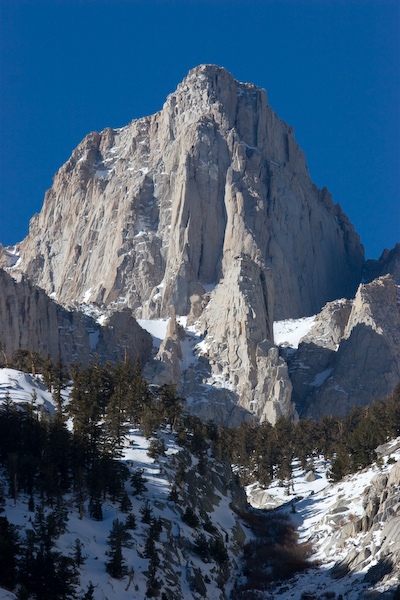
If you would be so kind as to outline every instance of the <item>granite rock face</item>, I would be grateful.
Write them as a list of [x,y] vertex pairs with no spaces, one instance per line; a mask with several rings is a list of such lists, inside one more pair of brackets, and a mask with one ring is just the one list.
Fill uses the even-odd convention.
[[268,104],[265,91],[251,84],[239,83],[224,69],[211,65],[203,65],[191,71],[157,114],[135,121],[121,129],[89,134],[55,176],[53,186],[46,194],[42,211],[31,220],[29,236],[20,244],[18,269],[34,282],[65,304],[83,300],[107,305],[124,303],[143,319],[169,315],[169,305],[174,304],[178,315],[189,313],[191,295],[204,293],[204,285],[219,282],[237,254],[243,253],[252,260],[261,259],[274,273],[276,319],[316,313],[328,300],[353,294],[359,282],[363,263],[363,249],[348,219],[326,189],[320,190],[311,182],[303,153],[295,141],[293,129],[280,120]]
[[[339,529],[338,546],[352,548],[355,539],[359,539],[356,553],[353,547],[341,561],[336,563],[331,571],[331,575],[334,579],[338,579],[350,572],[357,573],[364,571],[363,582],[371,584],[376,583],[395,570],[400,558],[400,505],[398,493],[400,481],[400,462],[398,461],[391,469],[388,475],[379,473],[372,478],[371,483],[363,492],[363,503],[364,513],[358,518]],[[380,544],[376,541],[380,539]]]
[[304,155],[295,140],[293,128],[281,121],[269,106],[265,90],[236,80],[225,69],[212,65],[202,65],[192,70],[157,114],[137,120],[121,129],[89,134],[55,176],[53,186],[46,194],[42,211],[31,219],[29,236],[16,248],[21,259],[12,268],[13,277],[25,276],[64,305],[93,304],[112,310],[128,307],[136,318],[150,319],[169,316],[171,308],[197,322],[206,340],[198,370],[179,375],[179,339],[172,331],[160,352],[153,379],[157,383],[169,378],[182,386],[182,393],[192,395],[199,415],[203,413],[204,395],[197,387],[207,385],[207,375],[219,378],[220,383],[213,409],[217,415],[221,394],[229,408],[221,411],[229,422],[235,405],[262,419],[274,421],[282,414],[297,418],[291,400],[291,385],[286,364],[274,346],[272,328],[273,320],[314,314],[328,301],[353,295],[360,280],[365,257],[358,235],[339,205],[335,205],[327,189],[319,190],[310,179]]
[[399,288],[390,274],[378,278],[367,284],[361,284],[353,301],[344,300],[328,303],[316,320],[308,335],[303,338],[296,353],[289,358],[289,369],[294,390],[294,396],[301,415],[319,419],[323,414],[345,415],[356,405],[364,405],[391,393],[400,379],[400,297]]
[[151,336],[139,327],[130,311],[116,312],[111,315],[106,325],[99,325],[96,320],[79,312],[66,310],[48,297],[44,291],[31,285],[29,281],[24,279],[17,283],[8,273],[0,268],[0,338],[6,357],[10,361],[14,352],[19,349],[40,352],[45,358],[48,354],[55,362],[59,352],[64,363],[73,362],[81,362],[85,366],[98,355],[103,363],[108,360],[123,361],[126,353],[134,362],[138,357],[144,364],[150,356],[152,344]]
[[364,277],[365,281],[370,282],[376,278],[386,274],[391,274],[398,285],[400,285],[400,243],[397,243],[394,248],[390,250],[386,249],[383,252],[379,260],[367,260],[364,269]]

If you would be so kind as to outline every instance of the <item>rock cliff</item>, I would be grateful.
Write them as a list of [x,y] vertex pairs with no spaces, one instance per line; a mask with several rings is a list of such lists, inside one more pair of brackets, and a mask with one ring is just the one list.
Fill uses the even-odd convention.
[[[400,462],[392,459],[395,463],[388,473],[379,473],[374,476],[362,495],[364,513],[358,518],[341,527],[330,543],[340,548],[351,548],[357,538],[362,540],[362,545],[350,550],[344,558],[336,563],[331,572],[331,576],[335,579],[339,579],[351,572],[359,574],[367,571],[362,581],[372,585],[394,576],[399,563],[400,555],[400,543],[399,539],[400,525],[400,506],[398,492],[400,481]],[[398,444],[393,446],[393,441],[378,448],[377,453],[382,459],[398,448]]]
[[[11,268],[14,278],[23,274],[64,305],[87,303],[115,309],[127,306],[137,318],[169,317],[171,304],[179,316],[197,313],[199,326],[209,344],[203,359],[205,370],[220,377],[227,384],[218,391],[262,419],[274,420],[281,414],[294,414],[286,365],[273,346],[272,320],[314,314],[329,300],[353,294],[359,282],[364,260],[363,246],[348,219],[326,189],[320,190],[310,180],[304,155],[295,140],[293,128],[281,121],[269,106],[265,90],[236,80],[225,69],[212,65],[202,65],[192,70],[157,114],[137,120],[120,129],[88,134],[55,176],[53,186],[46,194],[42,211],[31,219],[29,236],[16,248],[21,259]],[[159,368],[179,379],[177,360],[165,344]],[[183,389],[192,388],[197,375],[188,373]],[[172,340],[175,350],[180,340]]]
[[367,260],[364,269],[364,278],[366,282],[370,282],[376,278],[386,274],[391,274],[398,285],[400,285],[400,243],[397,243],[394,248],[390,250],[386,249],[383,252],[379,260]]
[[301,415],[313,418],[318,418],[325,414],[345,415],[356,405],[364,405],[391,393],[400,379],[400,316],[399,289],[391,275],[387,274],[374,280],[368,284],[361,284],[353,301],[343,300],[328,303],[317,317],[309,333],[302,339],[297,352],[288,356],[290,375],[294,390],[294,395]]
[[43,290],[35,287],[28,281],[23,279],[18,283],[7,273],[0,268],[0,339],[6,356],[10,361],[15,350],[21,349],[39,352],[45,357],[49,354],[55,362],[59,352],[64,364],[77,361],[86,365],[98,355],[103,360],[123,361],[126,353],[134,362],[138,357],[144,364],[150,356],[152,344],[150,335],[138,326],[130,311],[116,312],[111,315],[106,324],[101,326],[94,318],[75,311],[68,311],[49,298]]
[[329,300],[353,293],[360,279],[363,262],[363,249],[348,219],[326,189],[320,190],[311,182],[303,153],[295,141],[293,129],[280,120],[268,104],[265,91],[251,84],[239,83],[224,69],[211,65],[203,65],[191,71],[157,114],[134,121],[122,129],[89,134],[55,176],[53,187],[46,194],[42,211],[31,220],[29,236],[20,244],[18,269],[50,294],[55,293],[62,303],[89,301],[107,305],[124,303],[144,319],[168,315],[171,303],[180,315],[189,313],[191,294],[204,292],[204,285],[220,281],[236,255],[243,253],[251,260],[262,259],[274,274],[276,319],[315,313]]

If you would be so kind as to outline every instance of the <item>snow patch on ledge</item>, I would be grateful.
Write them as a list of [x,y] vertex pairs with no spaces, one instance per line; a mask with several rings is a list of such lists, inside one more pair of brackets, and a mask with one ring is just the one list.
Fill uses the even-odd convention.
[[297,319],[291,319],[274,322],[273,326],[274,338],[274,342],[275,344],[297,349],[301,339],[308,334],[315,320],[316,315]]

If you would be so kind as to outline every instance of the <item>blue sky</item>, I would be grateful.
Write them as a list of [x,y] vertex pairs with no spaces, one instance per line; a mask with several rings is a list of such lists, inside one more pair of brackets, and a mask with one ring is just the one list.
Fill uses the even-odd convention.
[[16,243],[27,235],[30,216],[41,209],[45,191],[52,185],[52,177],[87,133],[107,127],[121,127],[132,120],[161,109],[166,97],[193,67],[201,63],[214,63],[225,67],[237,78],[266,88],[270,104],[279,116],[294,127],[296,138],[305,153],[311,177],[319,187],[326,186],[349,216],[365,247],[367,258],[378,258],[385,247],[390,248],[400,239],[399,159],[400,53],[399,37],[400,3],[396,0],[258,0],[237,1],[163,0],[132,1],[126,0],[1,0],[0,8],[0,242],[4,245]]

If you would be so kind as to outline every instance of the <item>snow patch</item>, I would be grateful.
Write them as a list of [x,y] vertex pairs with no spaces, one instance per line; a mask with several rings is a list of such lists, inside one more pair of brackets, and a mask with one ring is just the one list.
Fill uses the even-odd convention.
[[277,321],[273,323],[274,340],[275,344],[297,349],[301,339],[308,334],[315,320],[316,315],[297,319],[290,319],[281,321]]
[[82,301],[84,304],[88,304],[91,294],[91,289],[93,288],[90,288],[84,293]]
[[153,339],[154,346],[158,349],[165,338],[168,324],[170,318],[166,319],[155,319],[153,320],[137,319],[138,324],[144,329],[150,333]]
[[316,375],[313,381],[308,385],[315,387],[320,387],[329,376],[332,372],[333,370],[332,368],[328,368],[325,370],[317,374]]
[[107,169],[97,169],[94,175],[96,179],[97,178],[107,178],[112,169]]
[[31,404],[34,396],[36,396],[35,403],[38,407],[53,415],[54,409],[54,402],[51,393],[47,391],[45,386],[41,382],[39,377],[35,378],[28,374],[11,368],[2,368],[0,371],[0,404],[8,394],[16,404],[22,404],[26,403]]

